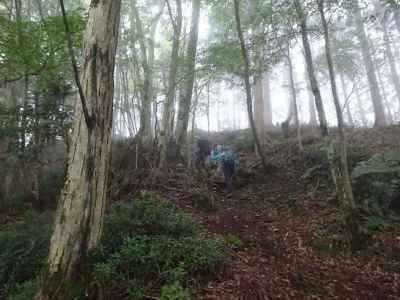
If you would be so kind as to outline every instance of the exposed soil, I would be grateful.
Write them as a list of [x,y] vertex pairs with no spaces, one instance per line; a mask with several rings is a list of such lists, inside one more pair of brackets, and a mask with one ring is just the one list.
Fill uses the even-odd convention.
[[284,170],[261,178],[256,178],[255,182],[237,191],[229,198],[220,193],[216,201],[216,211],[206,212],[193,206],[193,200],[174,194],[174,198],[183,209],[196,217],[209,233],[221,235],[234,234],[243,242],[243,246],[233,251],[233,257],[223,270],[217,271],[216,277],[205,286],[201,286],[197,293],[197,299],[400,299],[400,233],[388,232],[371,236],[368,249],[356,254],[350,254],[345,246],[343,233],[339,218],[340,214],[334,197],[326,193],[321,199],[308,197],[306,185],[294,176],[287,176]]
[[[303,162],[293,145],[288,144],[278,151],[272,151],[269,160],[273,167],[268,174],[253,170],[249,172],[249,166],[254,165],[248,158],[244,157],[246,171],[236,175],[236,190],[230,197],[226,196],[208,174],[178,174],[181,172],[172,172],[168,180],[174,182],[172,189],[161,187],[162,194],[178,204],[181,208],[199,221],[205,229],[206,235],[225,237],[230,234],[239,238],[242,242],[242,246],[232,249],[232,258],[224,267],[216,271],[211,280],[206,283],[199,283],[196,292],[196,299],[351,299],[400,299],[400,231],[392,227],[384,232],[370,232],[366,248],[358,253],[351,253],[348,248],[341,221],[341,216],[336,198],[330,189],[323,186],[323,178],[302,179],[305,169]],[[350,143],[366,145],[373,153],[393,149],[400,143],[398,127],[383,131],[363,130],[347,133]],[[194,189],[210,196],[214,209],[210,211],[208,206],[198,205],[192,196]],[[170,188],[171,184],[166,182],[163,186]],[[333,184],[327,183],[327,187]]]

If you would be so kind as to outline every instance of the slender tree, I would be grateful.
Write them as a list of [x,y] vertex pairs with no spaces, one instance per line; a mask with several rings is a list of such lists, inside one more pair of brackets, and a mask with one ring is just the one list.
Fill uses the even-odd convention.
[[[71,281],[79,280],[81,271],[83,271],[88,252],[96,246],[102,233],[103,218],[105,209],[109,158],[111,142],[113,99],[113,87],[115,56],[118,37],[118,31],[120,11],[120,0],[107,0],[97,1],[93,0],[90,5],[89,14],[84,43],[82,74],[81,79],[77,74],[76,62],[73,63],[80,94],[80,101],[76,101],[73,136],[65,184],[58,205],[47,265],[42,279],[40,291],[36,298],[42,300],[62,300],[69,299],[69,288]],[[68,35],[71,40],[67,22],[65,22]],[[65,15],[62,0],[60,0],[61,6]]]
[[162,118],[162,125],[161,148],[160,166],[162,169],[166,165],[168,156],[171,152],[171,145],[173,130],[173,111],[175,100],[176,82],[178,67],[178,61],[180,45],[180,41],[182,28],[182,4],[181,0],[176,0],[176,17],[174,18],[171,6],[168,0],[167,1],[167,5],[169,13],[173,26],[173,40],[170,64],[169,71],[167,93],[164,105],[164,108]]
[[376,4],[376,11],[378,12],[378,16],[380,20],[381,28],[382,28],[384,44],[386,56],[389,64],[390,70],[391,80],[395,89],[397,99],[400,105],[400,81],[398,73],[396,66],[396,61],[392,50],[389,32],[388,31],[388,15],[382,6],[379,1]]
[[189,121],[189,117],[195,77],[195,69],[198,34],[200,12],[201,0],[192,0],[192,12],[191,27],[189,39],[187,46],[186,55],[184,62],[184,72],[183,86],[179,96],[179,106],[175,136],[176,138],[177,154],[180,154],[180,146],[184,144],[186,138]]
[[257,152],[260,157],[262,165],[266,171],[268,170],[266,161],[264,153],[259,139],[254,120],[253,115],[252,97],[251,93],[250,74],[249,59],[242,30],[240,16],[240,0],[234,0],[234,9],[236,24],[237,33],[239,38],[240,46],[243,59],[244,67],[244,76],[243,74],[245,84],[246,96],[247,109],[250,126],[252,131],[255,142]]
[[297,100],[297,94],[294,76],[294,73],[292,60],[290,52],[290,46],[288,43],[287,50],[287,55],[288,69],[290,85],[290,88],[292,99],[293,114],[295,123],[297,138],[298,142],[299,150],[302,151],[304,150],[302,141],[300,124],[299,119],[298,107]]
[[144,77],[143,88],[143,97],[141,103],[139,137],[144,144],[150,144],[152,137],[151,112],[151,105],[153,100],[154,90],[153,81],[154,83],[154,56],[155,48],[154,39],[158,23],[164,8],[164,2],[161,3],[159,11],[152,21],[150,32],[150,37],[147,42],[137,5],[136,0],[132,3],[132,13],[136,30],[138,34],[138,39],[141,55],[141,63]]
[[386,126],[386,119],[384,111],[383,103],[377,79],[376,73],[371,54],[369,42],[366,34],[363,22],[361,11],[358,0],[352,0],[353,10],[352,10],[355,16],[356,31],[358,40],[359,40],[362,56],[367,74],[369,84],[369,88],[373,105],[375,116],[375,126]]
[[264,95],[264,105],[265,121],[265,125],[267,130],[271,130],[273,127],[273,122],[272,103],[271,94],[270,75],[271,77],[270,71],[268,71],[264,73],[264,89],[263,87]]
[[315,74],[314,66],[311,49],[308,36],[307,20],[302,7],[300,0],[294,0],[295,9],[296,11],[300,26],[305,58],[307,67],[307,72],[310,80],[311,88],[313,92],[315,101],[315,105],[318,113],[319,124],[322,136],[326,136],[328,133],[328,127],[324,108],[320,91],[317,80]]
[[306,63],[304,64],[305,68],[305,75],[306,89],[308,97],[308,106],[309,116],[309,120],[308,124],[312,127],[316,127],[318,125],[316,112],[315,107],[314,96],[312,91],[308,74],[307,65]]
[[262,74],[255,79],[254,94],[254,118],[256,129],[258,133],[260,136],[260,141],[262,145],[265,143],[265,138],[266,130],[264,114],[265,113],[264,98],[264,93],[263,76]]
[[355,202],[351,182],[348,165],[346,143],[342,110],[337,90],[334,67],[330,47],[330,41],[327,22],[324,9],[324,0],[318,0],[318,6],[322,22],[325,44],[325,52],[328,65],[329,74],[332,93],[335,107],[338,124],[339,134],[339,158],[337,162],[336,151],[331,138],[329,141],[328,150],[328,156],[330,163],[332,176],[335,182],[343,213],[347,234],[353,250],[357,250],[360,246],[362,239],[362,229],[359,217],[358,209]]

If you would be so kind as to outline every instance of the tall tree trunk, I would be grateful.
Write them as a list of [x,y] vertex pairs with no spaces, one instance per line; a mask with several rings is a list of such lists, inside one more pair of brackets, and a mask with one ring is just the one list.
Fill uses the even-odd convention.
[[259,134],[260,140],[261,145],[264,145],[266,141],[265,142],[265,137],[266,131],[264,115],[265,109],[264,104],[263,81],[262,74],[257,78],[256,79],[254,89],[254,120],[256,129],[258,134]]
[[341,204],[344,217],[344,220],[349,241],[353,250],[358,250],[362,241],[362,229],[358,210],[354,198],[349,171],[348,168],[346,143],[342,111],[340,101],[338,95],[332,58],[330,50],[330,42],[327,22],[324,11],[324,0],[319,0],[318,3],[319,11],[321,16],[324,33],[325,47],[325,52],[327,61],[331,86],[335,107],[338,124],[339,134],[339,160],[337,160],[333,143],[333,140],[329,141],[328,156],[330,161],[332,174],[336,184],[338,194]]
[[210,83],[211,85],[210,80],[207,84],[207,109],[206,107],[207,111],[207,132],[210,133]]
[[349,101],[349,96],[347,93],[346,85],[345,83],[344,76],[341,72],[340,77],[341,84],[342,88],[342,92],[344,97],[344,108],[346,112],[348,121],[348,125],[351,127],[354,127],[354,122],[351,111]]
[[169,7],[170,17],[173,23],[173,41],[170,64],[168,80],[168,88],[166,97],[164,107],[162,118],[162,130],[163,132],[161,136],[161,149],[160,166],[161,168],[165,167],[169,155],[172,149],[170,149],[173,131],[173,110],[175,101],[176,81],[178,66],[178,61],[180,41],[181,34],[182,28],[182,5],[181,0],[176,0],[177,15],[175,19]]
[[358,85],[356,83],[355,87],[355,91],[357,103],[358,109],[359,107],[359,113],[361,121],[363,127],[367,127],[368,125],[366,114],[364,108],[364,106],[362,102]]
[[388,60],[390,69],[391,77],[392,82],[395,89],[397,99],[400,105],[400,82],[398,73],[396,67],[396,62],[391,48],[391,44],[387,27],[387,23],[384,19],[381,24],[382,24],[384,42],[385,48],[386,56]]
[[248,116],[250,125],[253,135],[255,142],[257,152],[260,157],[262,165],[265,171],[268,170],[266,161],[264,153],[258,136],[257,131],[253,117],[252,97],[251,92],[250,78],[250,74],[249,59],[241,26],[240,15],[240,0],[234,0],[234,10],[236,23],[236,27],[239,39],[244,66],[244,78],[246,93],[246,99]]
[[271,95],[270,76],[270,72],[268,71],[264,73],[264,101],[265,111],[264,109],[265,117],[265,125],[267,130],[271,130],[273,128],[273,124],[272,103]]
[[308,101],[309,121],[309,126],[314,127],[315,127],[318,125],[317,121],[317,117],[316,113],[315,106],[314,98],[308,74],[307,65],[307,63],[305,63],[305,75],[306,89],[308,97]]
[[352,0],[353,7],[353,11],[355,15],[356,31],[360,46],[369,84],[369,87],[375,115],[375,126],[379,127],[386,125],[386,118],[385,116],[382,98],[380,93],[377,79],[375,69],[370,51],[370,47],[366,33],[364,27],[361,11],[358,0]]
[[121,78],[120,74],[119,69],[120,68],[116,67],[116,72],[114,85],[115,95],[114,103],[113,116],[113,125],[112,134],[114,137],[120,135],[121,131],[121,130],[118,125],[118,120],[120,116],[123,113],[121,107]]
[[[147,48],[146,42],[146,38],[143,29],[142,23],[139,14],[137,6],[136,0],[132,4],[132,14],[134,18],[134,22],[136,30],[139,36],[138,40],[140,48],[141,56],[141,63],[143,71],[144,80],[143,85],[143,96],[141,104],[140,116],[140,120],[139,137],[142,143],[146,144],[150,143],[152,138],[151,117],[151,103],[153,99],[153,72],[154,50],[154,42],[149,43],[151,44]],[[151,38],[152,40],[154,37],[155,28],[153,30]],[[158,17],[155,24],[158,22]]]
[[[287,77],[287,83],[289,88],[288,107],[287,115],[286,119],[282,122],[281,127],[282,132],[285,138],[289,138],[290,134],[290,124],[291,124],[294,117],[294,106],[292,93],[291,89],[290,72],[289,68],[285,68],[285,74]],[[286,59],[287,59],[287,54],[285,49],[281,49],[282,53],[283,51]]]
[[394,122],[394,118],[391,110],[391,106],[389,102],[389,98],[386,91],[385,86],[385,84],[382,78],[382,76],[381,67],[378,67],[377,70],[377,75],[378,83],[381,89],[382,93],[382,98],[384,106],[385,109],[386,107],[386,112],[387,120],[388,124],[392,124]]
[[320,91],[316,77],[314,67],[311,49],[308,37],[308,32],[306,18],[300,0],[294,0],[295,9],[299,20],[301,31],[303,45],[305,54],[305,58],[307,66],[307,71],[314,96],[315,100],[315,104],[318,114],[319,124],[322,136],[326,136],[328,133],[328,127],[324,108]]
[[20,22],[21,20],[22,22],[22,4],[21,0],[14,0],[15,10],[15,15],[16,21]]
[[184,72],[183,87],[179,96],[179,106],[175,136],[176,138],[177,154],[180,154],[180,145],[184,145],[187,134],[192,97],[195,75],[195,68],[198,34],[201,0],[192,0],[192,12],[191,27],[189,39],[186,52],[186,57],[184,61]]
[[188,145],[187,158],[188,168],[191,168],[193,165],[193,154],[195,150],[193,149],[195,144],[195,139],[196,119],[196,115],[197,111],[198,101],[197,84],[195,87],[195,96],[193,105],[192,110],[192,117],[191,130],[191,134],[190,141],[186,144]]
[[400,7],[396,8],[395,7],[394,13],[394,17],[396,26],[399,33],[400,33]]
[[287,53],[288,69],[289,73],[290,87],[292,99],[293,113],[295,124],[296,130],[299,149],[300,151],[304,151],[303,145],[302,143],[301,130],[300,126],[298,109],[297,100],[297,93],[295,83],[292,60],[290,53],[290,46],[288,45],[287,49]]
[[102,232],[103,218],[105,209],[109,158],[111,142],[113,102],[113,84],[115,57],[117,42],[120,11],[120,0],[93,1],[90,7],[84,42],[82,76],[81,75],[82,88],[79,84],[81,95],[81,101],[77,101],[75,111],[74,126],[71,149],[65,184],[58,205],[47,265],[37,298],[41,300],[64,300],[70,297],[68,287],[72,281],[78,281],[83,270],[89,251],[97,245]]

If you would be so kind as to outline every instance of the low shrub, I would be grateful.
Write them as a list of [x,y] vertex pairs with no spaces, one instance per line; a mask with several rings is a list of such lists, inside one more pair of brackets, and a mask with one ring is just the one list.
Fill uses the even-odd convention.
[[[116,204],[112,209],[110,214],[106,216],[103,237],[100,245],[93,253],[92,259],[93,271],[96,280],[107,290],[107,287],[118,286],[128,287],[127,292],[132,294],[131,280],[139,281],[154,280],[167,284],[162,290],[161,299],[189,299],[189,292],[183,288],[185,282],[189,275],[199,271],[209,271],[226,259],[225,247],[222,241],[206,239],[199,236],[199,229],[194,220],[180,212],[174,205],[145,193],[141,198],[131,202]],[[141,299],[137,294],[133,299]]]
[[120,249],[104,262],[95,265],[95,273],[100,281],[127,280],[135,278],[143,278],[160,277],[166,280],[173,274],[176,275],[176,266],[179,266],[189,273],[210,269],[219,263],[224,260],[223,244],[215,240],[210,240],[194,237],[175,238],[166,236],[138,236],[126,239]]
[[175,282],[171,284],[164,285],[161,290],[160,300],[189,300],[191,299],[189,291],[183,287],[182,286],[179,282]]
[[[223,242],[217,240],[205,239],[199,235],[199,229],[194,220],[185,215],[170,203],[149,195],[144,195],[140,198],[128,203],[120,203],[113,206],[110,213],[106,215],[102,240],[99,246],[92,254],[89,261],[88,278],[92,278],[104,287],[105,294],[112,293],[115,289],[122,290],[133,299],[141,299],[144,295],[145,286],[141,282],[152,281],[158,282],[163,285],[161,299],[190,299],[190,294],[184,287],[188,277],[198,271],[210,271],[219,263],[226,259],[226,255]],[[22,221],[0,232],[0,299],[8,296],[11,300],[30,299],[36,290],[36,280],[38,273],[43,266],[48,253],[51,233],[51,217],[46,214],[38,215],[30,212]]]
[[366,223],[366,228],[368,231],[369,232],[373,232],[378,231],[386,227],[386,223],[382,218],[374,216],[370,216],[372,217],[369,217]]
[[400,203],[394,203],[399,200],[400,188],[400,151],[392,151],[388,152],[377,154],[367,160],[360,162],[352,172],[352,177],[354,184],[355,195],[359,201],[368,210],[372,213],[383,216],[391,213],[390,208],[392,208],[395,212]]
[[30,280],[22,283],[18,284],[13,288],[8,296],[7,300],[27,300],[34,299],[34,297],[38,289],[38,281],[36,280]]
[[126,238],[141,235],[145,235],[149,236],[156,235],[166,235],[172,237],[186,237],[195,235],[198,231],[198,227],[195,221],[178,210],[176,206],[164,200],[149,194],[143,194],[140,198],[130,202],[126,202],[116,203],[112,208],[109,214],[106,216],[104,226],[100,250],[105,256],[109,256],[120,248]]
[[244,244],[242,240],[236,235],[234,234],[229,233],[224,236],[224,240],[228,246],[229,244],[229,246],[234,249],[238,249],[242,247]]
[[22,221],[0,232],[0,295],[5,294],[18,285],[33,279],[42,267],[47,257],[50,242],[51,228],[50,224],[52,220],[48,214],[38,215],[32,212],[28,212]]
[[[309,145],[305,147],[305,159],[306,165],[313,174],[308,175],[315,175],[327,177],[330,177],[329,163],[326,152],[325,144],[321,143],[317,144]],[[349,144],[347,150],[348,164],[350,171],[354,169],[358,163],[370,158],[371,156],[367,146],[363,145],[355,144]]]

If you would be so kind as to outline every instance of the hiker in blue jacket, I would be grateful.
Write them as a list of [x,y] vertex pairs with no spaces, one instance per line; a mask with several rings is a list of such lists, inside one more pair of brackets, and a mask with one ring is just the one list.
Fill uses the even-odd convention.
[[220,145],[218,145],[212,150],[210,160],[218,166],[218,170],[222,171],[224,176],[225,190],[229,193],[231,193],[233,189],[232,182],[232,178],[236,168],[238,167],[239,161],[235,153],[228,147]]

